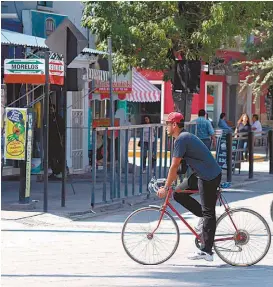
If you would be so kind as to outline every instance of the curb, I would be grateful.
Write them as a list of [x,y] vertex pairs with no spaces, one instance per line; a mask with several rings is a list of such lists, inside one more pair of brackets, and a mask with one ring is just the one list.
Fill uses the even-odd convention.
[[153,202],[160,199],[154,194],[144,194],[142,195],[136,195],[138,196],[122,199],[113,200],[113,202],[107,203],[101,203],[97,204],[94,208],[86,211],[79,212],[75,212],[66,214],[66,217],[70,219],[75,221],[80,220],[97,217],[99,216],[106,215],[113,212],[113,211],[122,210],[125,208],[128,208],[146,203]]
[[36,205],[35,202],[31,202],[29,203],[15,203],[5,204],[4,206],[6,211],[15,211],[13,210],[20,211],[25,211],[34,210],[36,209]]
[[[73,213],[69,213],[66,217],[72,220],[81,220],[85,219],[98,217],[104,215],[106,215],[113,212],[113,211],[122,210],[127,207],[131,207],[136,206],[143,204],[149,204],[156,201],[162,201],[154,194],[150,194],[148,198],[148,194],[118,200],[108,203],[103,203],[95,205],[94,209],[89,209],[91,210],[81,212]],[[236,184],[232,184],[230,188],[237,188],[259,182],[273,180],[267,177],[263,177],[258,179],[247,179],[242,182]],[[228,189],[224,189],[224,192],[229,192]],[[235,193],[237,191],[231,191]]]

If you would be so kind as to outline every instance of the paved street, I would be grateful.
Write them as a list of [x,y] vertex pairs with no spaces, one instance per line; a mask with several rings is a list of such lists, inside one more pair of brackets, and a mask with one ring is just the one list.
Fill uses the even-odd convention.
[[[258,286],[262,283],[263,287],[271,287],[273,280],[273,248],[271,247],[267,255],[258,265],[246,268],[232,267],[227,265],[216,256],[214,263],[204,261],[196,262],[189,261],[186,257],[189,252],[195,251],[193,236],[179,223],[181,235],[180,244],[174,256],[168,261],[162,265],[149,267],[140,265],[131,260],[124,251],[121,243],[120,234],[123,222],[126,217],[133,209],[128,208],[121,211],[82,221],[75,221],[54,215],[29,212],[22,212],[2,211],[2,269],[2,281],[1,286],[5,287],[32,286],[84,287],[89,286],[101,287],[118,286],[163,286],[167,287],[180,286]],[[269,207],[273,197],[272,180],[261,183],[254,183],[235,190],[231,189],[224,194],[233,207],[242,206],[251,208],[263,215],[269,223],[272,231],[273,225],[270,219]],[[195,224],[198,220],[179,207],[191,224]],[[221,213],[223,207],[217,207],[217,214]]]

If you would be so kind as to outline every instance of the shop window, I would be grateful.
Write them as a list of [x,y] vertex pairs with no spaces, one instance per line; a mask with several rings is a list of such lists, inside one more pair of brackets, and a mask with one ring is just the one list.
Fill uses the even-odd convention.
[[51,18],[47,18],[46,21],[45,25],[46,27],[46,36],[49,36],[55,29],[55,23],[53,19]]
[[37,5],[40,6],[52,8],[53,6],[53,1],[37,1]]

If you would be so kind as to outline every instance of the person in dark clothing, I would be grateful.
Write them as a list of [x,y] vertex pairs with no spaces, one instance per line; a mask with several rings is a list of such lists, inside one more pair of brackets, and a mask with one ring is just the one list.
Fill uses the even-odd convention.
[[[144,142],[143,155],[143,173],[146,173],[146,169],[147,159],[149,151],[150,131],[152,134],[151,133],[152,144],[152,166],[153,172],[154,172],[156,165],[156,160],[155,147],[156,143],[155,142],[155,138],[154,129],[152,129],[144,127],[143,129],[144,133],[144,137],[143,142]],[[146,115],[144,118],[144,123],[142,124],[151,124],[151,120],[150,116]]]
[[63,161],[63,142],[62,133],[64,129],[64,122],[62,118],[56,113],[56,109],[54,104],[50,104],[49,126],[49,165],[52,169],[52,173],[50,176],[51,179],[57,179],[62,177]]
[[[237,123],[237,127],[236,128],[235,133],[247,133],[251,131],[251,129],[250,120],[248,115],[244,113],[241,116]],[[248,142],[248,138],[244,138],[246,139],[241,139],[239,142],[239,147],[240,149],[247,149]],[[240,155],[241,159],[245,159],[245,161],[248,157],[248,151],[246,150],[245,152],[245,156],[243,156],[243,152],[240,152]]]
[[220,184],[222,174],[221,169],[208,149],[199,138],[192,134],[183,130],[184,126],[184,118],[182,114],[175,112],[168,115],[168,118],[166,122],[168,135],[173,136],[175,140],[172,160],[165,186],[159,189],[157,193],[159,198],[165,198],[177,176],[177,171],[183,158],[191,168],[198,178],[198,185],[201,201],[201,205],[192,198],[191,203],[187,204],[187,208],[194,214],[201,215],[201,210],[204,222],[202,228],[202,237],[204,244],[198,252],[191,255],[188,258],[192,260],[196,260],[203,259],[209,261],[213,261],[213,255],[212,250],[216,228],[216,218],[215,209],[216,205],[218,188]]

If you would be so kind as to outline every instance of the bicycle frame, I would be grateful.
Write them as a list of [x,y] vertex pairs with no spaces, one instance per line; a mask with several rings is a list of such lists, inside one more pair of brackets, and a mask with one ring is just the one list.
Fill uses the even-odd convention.
[[[201,243],[204,243],[202,237],[198,234],[195,231],[190,225],[180,214],[170,202],[170,199],[173,191],[174,190],[170,189],[163,204],[161,208],[161,212],[158,223],[156,227],[152,233],[150,233],[150,236],[153,236],[156,231],[159,227],[162,220],[164,214],[168,206],[178,217],[187,227]],[[234,236],[225,238],[221,238],[215,239],[214,243],[215,242],[233,240],[241,240],[241,236],[242,235],[238,234],[238,230],[233,220],[229,211],[230,209],[228,205],[224,201],[221,194],[222,190],[220,187],[219,190],[217,197],[217,201],[218,199],[220,203],[220,205],[223,205],[225,210],[229,217],[235,229],[237,235],[236,238]],[[195,194],[199,192],[199,190],[184,190],[180,192]]]

